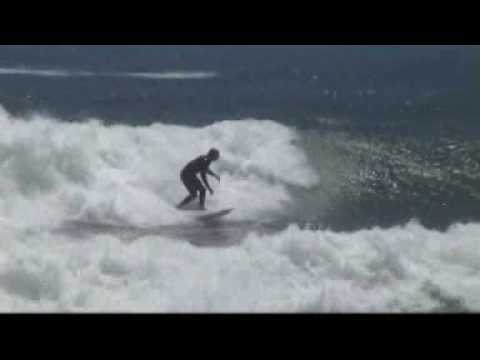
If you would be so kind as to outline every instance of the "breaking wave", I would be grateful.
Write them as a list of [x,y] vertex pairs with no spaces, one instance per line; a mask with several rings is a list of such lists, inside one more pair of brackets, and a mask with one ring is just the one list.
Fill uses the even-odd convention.
[[[0,305],[0,311],[25,311],[230,312],[464,312],[480,310],[480,252],[476,242],[480,234],[480,225],[474,223],[454,224],[445,231],[430,230],[415,221],[387,228],[374,227],[345,232],[298,225],[287,220],[299,191],[310,192],[334,182],[335,168],[326,161],[322,174],[300,145],[302,137],[296,130],[272,121],[250,119],[221,122],[202,128],[156,124],[147,127],[107,126],[95,119],[79,123],[67,123],[39,114],[26,118],[14,117],[1,109],[0,114]],[[229,246],[214,246],[213,241],[222,241],[221,227],[202,227],[173,207],[186,194],[178,178],[181,167],[188,161],[213,146],[222,150],[222,159],[214,167],[223,180],[212,185],[217,193],[206,204],[213,209],[236,207],[224,226],[242,225],[245,234],[241,241]],[[59,224],[71,220],[147,228],[160,226],[158,231],[143,232],[130,241],[124,241],[121,227],[116,231],[93,232],[81,237],[67,231],[58,231]],[[187,223],[193,228],[193,236],[215,237],[205,248],[191,242],[162,232],[162,225],[180,229]],[[251,225],[262,219],[284,219],[284,226],[269,232]]]

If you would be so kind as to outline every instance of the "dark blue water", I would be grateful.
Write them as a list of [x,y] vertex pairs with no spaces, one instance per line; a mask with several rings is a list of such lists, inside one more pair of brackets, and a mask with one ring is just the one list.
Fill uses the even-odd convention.
[[22,67],[76,70],[99,72],[159,72],[183,70],[218,71],[219,77],[205,81],[162,81],[122,78],[73,78],[1,76],[0,100],[5,107],[14,112],[43,110],[67,119],[79,119],[89,116],[96,116],[109,121],[144,124],[159,121],[181,122],[191,124],[204,124],[220,119],[249,116],[273,118],[296,124],[311,125],[312,117],[323,115],[362,118],[368,121],[403,118],[411,115],[427,117],[465,117],[478,115],[480,108],[476,99],[478,52],[477,47],[455,46],[56,46],[0,46],[0,67]]
[[[107,124],[149,125],[156,122],[200,126],[227,119],[271,119],[297,128],[303,135],[302,145],[320,174],[329,174],[316,189],[298,194],[299,202],[291,216],[301,222],[342,230],[351,230],[374,226],[390,226],[417,219],[427,227],[442,229],[454,223],[480,220],[478,205],[480,194],[479,118],[480,113],[479,50],[474,46],[284,46],[0,46],[0,68],[5,70],[0,76],[0,104],[12,114],[23,115],[35,112],[47,113],[64,121],[83,121],[88,118],[99,118]],[[124,76],[131,73],[172,73],[198,72],[215,73],[215,77],[172,79],[144,78]],[[73,76],[41,76],[35,73],[21,74],[10,70],[20,69],[69,71]],[[90,72],[92,76],[75,76],[75,72]]]

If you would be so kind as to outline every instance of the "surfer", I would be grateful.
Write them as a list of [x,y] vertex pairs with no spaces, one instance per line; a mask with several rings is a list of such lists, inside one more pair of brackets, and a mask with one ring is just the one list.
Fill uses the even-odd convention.
[[[214,193],[209,184],[206,175],[210,175],[214,177],[220,182],[220,177],[209,169],[211,162],[219,160],[220,154],[216,148],[212,148],[207,155],[203,155],[189,162],[183,169],[180,176],[182,181],[190,194],[177,206],[180,209],[196,199],[199,192],[199,204],[201,210],[206,210],[205,205],[206,187],[212,196]],[[204,187],[197,177],[199,173],[205,186]]]

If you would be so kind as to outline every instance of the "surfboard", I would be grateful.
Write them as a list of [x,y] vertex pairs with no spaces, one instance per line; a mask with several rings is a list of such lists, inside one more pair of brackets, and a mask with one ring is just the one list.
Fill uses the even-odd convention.
[[198,220],[206,221],[211,220],[215,220],[227,215],[231,213],[234,209],[232,208],[230,209],[226,209],[218,211],[212,211],[214,212],[207,211],[195,216]]
[[188,209],[182,209],[179,211],[183,211],[191,213],[192,216],[196,219],[202,221],[207,221],[216,220],[221,218],[231,213],[234,209],[232,208],[220,210],[208,210],[190,209],[186,208]]

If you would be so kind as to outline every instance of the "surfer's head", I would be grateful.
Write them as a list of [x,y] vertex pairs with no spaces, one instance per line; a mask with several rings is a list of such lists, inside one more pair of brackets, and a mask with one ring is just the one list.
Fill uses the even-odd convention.
[[220,157],[220,153],[217,149],[213,148],[208,152],[207,157],[212,161],[217,161]]

